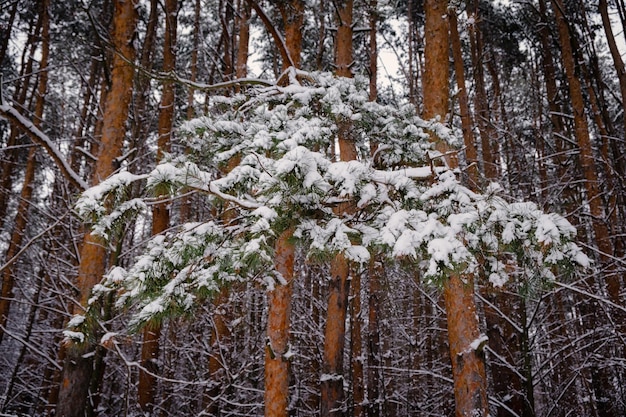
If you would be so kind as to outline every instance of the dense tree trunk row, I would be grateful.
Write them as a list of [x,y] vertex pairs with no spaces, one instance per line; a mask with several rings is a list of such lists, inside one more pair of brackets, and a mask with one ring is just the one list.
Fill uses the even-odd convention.
[[[502,7],[487,1],[450,2],[434,0],[391,3],[372,0],[328,0],[100,1],[87,6],[72,1],[12,0],[0,9],[0,60],[3,78],[0,112],[0,354],[0,413],[10,415],[122,415],[409,416],[435,415],[478,416],[623,416],[626,409],[624,262],[626,211],[625,191],[626,77],[620,40],[626,21],[624,1],[574,2],[539,0]],[[83,182],[95,187],[119,170],[142,174],[187,146],[186,138],[175,135],[179,123],[220,108],[207,84],[258,77],[286,86],[293,75],[306,85],[307,77],[291,69],[329,70],[339,77],[368,76],[370,101],[414,104],[424,119],[437,119],[459,130],[463,146],[459,152],[435,138],[432,166],[449,165],[472,190],[483,193],[491,182],[499,182],[511,198],[532,200],[564,215],[578,228],[578,239],[595,262],[592,269],[569,280],[557,274],[555,284],[537,283],[531,271],[510,271],[509,283],[495,289],[488,276],[451,273],[439,286],[423,282],[416,274],[373,256],[367,267],[354,265],[341,253],[319,263],[304,259],[289,224],[272,238],[276,278],[269,288],[256,282],[231,284],[200,303],[197,315],[152,322],[138,335],[124,339],[104,332],[122,333],[123,311],[107,298],[98,306],[93,335],[80,344],[62,335],[67,323],[89,305],[95,287],[114,266],[128,267],[147,240],[185,222],[214,220],[236,226],[240,213],[235,205],[200,205],[192,192],[176,199],[157,189],[148,216],[119,230],[106,242],[89,229],[72,209]],[[339,121],[333,154],[338,162],[363,159],[354,144],[352,119]],[[341,203],[334,213],[347,219],[360,214],[357,207]],[[398,73],[387,79],[389,49],[400,60]],[[245,81],[221,88],[224,95],[246,94]],[[225,175],[238,163],[237,154],[215,175]],[[369,142],[372,156],[386,151]]]

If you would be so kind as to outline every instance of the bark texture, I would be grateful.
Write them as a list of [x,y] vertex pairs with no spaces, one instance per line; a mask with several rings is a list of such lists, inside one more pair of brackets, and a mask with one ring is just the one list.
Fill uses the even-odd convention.
[[454,414],[458,417],[489,416],[486,387],[487,383],[485,369],[484,356],[482,343],[477,343],[480,339],[480,333],[478,325],[478,318],[475,306],[473,277],[467,275],[462,278],[453,274],[448,278],[444,287],[444,296],[448,325],[448,337],[454,384],[454,393],[456,410]]
[[[161,327],[159,323],[145,328],[143,334],[143,341],[141,355],[142,368],[139,372],[138,395],[138,401],[141,408],[144,412],[151,412],[154,406],[157,383],[155,375],[158,371],[157,363],[160,347],[160,341]],[[156,163],[161,161],[165,153],[169,152],[174,118],[175,92],[175,87],[172,81],[165,81],[163,85],[158,122],[158,135]],[[165,0],[165,28],[163,54],[163,73],[175,71],[176,59],[177,20],[178,4],[177,0]],[[153,207],[152,234],[156,235],[165,232],[169,226],[170,216],[167,201],[160,201]]]
[[265,360],[265,417],[285,417],[289,415],[288,409],[289,403],[289,359],[286,355],[289,350],[289,328],[291,307],[292,283],[294,276],[294,269],[295,247],[291,241],[293,229],[288,229],[281,234],[276,243],[275,264],[276,271],[283,277],[284,283],[276,283],[275,287],[268,292],[268,309],[267,340]]
[[[475,306],[473,277],[469,275],[461,276],[455,272],[451,272],[450,276],[445,280],[443,293],[447,316],[448,336],[454,383],[454,394],[457,417],[475,417],[488,415],[487,388],[484,359],[481,349],[472,348],[472,344],[480,337],[479,324]],[[425,50],[424,99],[424,116],[428,118],[439,117],[443,120],[448,110],[449,42],[448,29],[449,25],[446,21],[447,0],[426,0]],[[438,149],[445,154],[448,148],[438,138],[434,137]],[[454,156],[448,156],[446,160],[450,168],[457,168],[457,161]],[[430,88],[435,90],[427,93]]]
[[[134,70],[132,65],[135,55],[132,39],[134,38],[138,14],[135,1],[129,0],[120,0],[115,3],[112,41],[117,53],[113,55],[111,75],[111,85],[105,107],[100,151],[92,179],[92,184],[97,184],[116,170],[115,160],[121,153],[126,130],[125,126],[128,115],[132,89]],[[88,413],[90,407],[88,390],[93,369],[93,358],[86,354],[89,347],[77,346],[68,351],[65,361],[62,380],[56,412],[57,417],[81,417]],[[80,261],[77,279],[77,287],[80,292],[79,299],[81,306],[86,306],[92,288],[103,276],[106,265],[107,251],[91,233],[86,233],[80,252]]]

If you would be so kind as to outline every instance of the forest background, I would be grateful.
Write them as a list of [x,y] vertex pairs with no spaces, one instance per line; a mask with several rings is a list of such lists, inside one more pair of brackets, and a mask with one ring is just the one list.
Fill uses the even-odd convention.
[[[442,1],[438,0],[128,0],[60,1],[0,0],[0,65],[2,72],[0,111],[0,238],[2,285],[0,303],[0,415],[423,416],[431,415],[556,416],[623,416],[626,411],[626,380],[624,287],[626,224],[625,164],[626,76],[622,51],[626,14],[623,0]],[[438,234],[408,248],[400,237],[418,235],[429,223],[419,212],[440,220],[446,203],[469,215],[498,206],[517,219],[493,221],[499,239],[493,252],[487,251],[489,233],[479,234],[467,220],[457,244],[477,251],[459,260],[453,251],[434,262]],[[284,167],[293,157],[294,166],[316,163],[314,180]],[[394,55],[395,71],[377,55],[383,50]],[[402,228],[392,228],[399,215],[406,215]],[[368,242],[370,227],[381,235]]]

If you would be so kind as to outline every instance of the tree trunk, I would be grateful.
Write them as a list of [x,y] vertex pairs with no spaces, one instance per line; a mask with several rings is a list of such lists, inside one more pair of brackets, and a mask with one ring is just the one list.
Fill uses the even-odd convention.
[[458,22],[455,8],[448,8],[448,14],[450,33],[450,40],[454,61],[455,74],[458,90],[459,108],[460,112],[465,151],[465,159],[467,166],[467,181],[470,187],[474,190],[478,190],[480,185],[478,165],[478,156],[475,144],[475,138],[473,132],[473,125],[468,96],[465,81],[464,67],[460,37],[458,29]]
[[[473,277],[469,275],[460,276],[453,273],[445,280],[443,292],[447,315],[448,337],[454,384],[454,393],[457,417],[472,416],[488,416],[487,385],[482,347],[473,346],[480,337],[478,318],[475,305]],[[426,0],[425,35],[424,118],[439,117],[443,120],[448,111],[449,53],[449,45],[448,24],[446,20],[447,0]],[[438,138],[434,137],[438,148],[444,155],[448,152],[447,147]],[[449,155],[446,159],[449,167],[453,169],[457,167],[455,157]]]
[[265,417],[287,417],[289,404],[289,335],[292,289],[292,282],[294,278],[294,268],[295,246],[290,240],[293,234],[293,229],[286,229],[279,237],[275,246],[275,269],[282,277],[284,283],[276,283],[274,288],[268,291],[268,308],[267,341],[265,359]]
[[[599,250],[600,262],[605,266],[610,263],[613,253],[613,249],[606,223],[605,211],[599,190],[599,185],[586,115],[582,87],[576,67],[567,18],[564,13],[564,3],[560,0],[551,0],[559,33],[559,43],[562,55],[562,59],[569,86],[570,97],[574,116],[575,135],[580,149],[580,162],[585,180],[584,184],[587,195],[587,200],[592,218],[592,225],[596,243]],[[610,401],[612,386],[608,369],[597,368],[592,372],[593,386],[596,392],[596,398],[599,415],[610,415],[611,406]],[[614,274],[607,274],[607,289],[611,297],[619,301],[620,277]],[[585,300],[580,311],[585,315],[592,313],[592,306],[590,300]]]
[[236,78],[246,78],[248,71],[248,59],[249,51],[250,29],[250,25],[251,9],[249,4],[245,1],[241,1],[240,4],[237,24],[239,33],[236,63]]
[[599,185],[585,111],[584,99],[581,84],[576,69],[576,65],[572,48],[567,18],[563,13],[564,7],[562,0],[551,0],[556,19],[559,35],[559,42],[562,54],[563,63],[569,86],[570,97],[573,110],[575,132],[580,151],[580,162],[585,179],[585,186],[590,212],[592,216],[592,224],[595,236],[595,240],[600,251],[601,262],[606,263],[613,254],[613,250],[605,220],[605,213],[599,190]]
[[[117,0],[115,4],[112,41],[117,53],[113,55],[111,77],[111,90],[107,95],[103,122],[102,143],[91,184],[97,184],[111,174],[116,169],[114,159],[120,155],[125,135],[125,126],[128,115],[131,96],[134,71],[132,64],[135,54],[132,41],[134,37],[138,14],[135,2],[131,0]],[[56,412],[56,416],[83,417],[90,406],[88,401],[90,381],[93,369],[93,357],[88,354],[93,348],[89,346],[75,346],[68,350],[64,365],[63,376]],[[80,292],[80,305],[86,307],[92,287],[101,279],[105,271],[106,250],[92,233],[86,233],[80,252],[80,261],[77,280],[77,287]]]
[[4,59],[6,55],[7,47],[8,49],[9,40],[11,37],[11,33],[13,26],[16,14],[18,9],[19,1],[15,0],[11,9],[9,16],[8,23],[3,27],[2,36],[0,36],[0,67],[3,66]]
[[480,339],[479,325],[474,298],[474,284],[472,275],[459,276],[451,275],[444,285],[444,298],[447,315],[448,329],[448,337],[454,382],[455,412],[457,417],[489,416],[486,388],[487,384],[485,368],[483,347],[476,344]]
[[352,292],[351,317],[350,321],[351,325],[351,361],[352,369],[353,417],[365,417],[365,391],[364,368],[362,346],[361,291],[361,274],[355,274],[352,278],[351,284]]
[[[294,230],[290,228],[282,232],[275,244],[275,267],[277,272],[282,275],[285,283],[276,283],[275,287],[269,290],[267,295],[268,304],[267,343],[265,351],[265,417],[287,417],[289,405],[289,384],[290,374],[289,357],[284,355],[289,352],[289,334],[292,292],[292,282],[294,274],[295,245],[290,241]],[[302,27],[304,16],[304,0],[291,0],[279,3],[285,29],[285,41],[286,49],[281,52],[283,56],[283,71],[293,64],[298,68],[301,61],[302,41]],[[265,16],[256,3],[251,0],[247,0],[260,16]],[[274,30],[273,35],[276,41],[280,41],[280,37]]]
[[[608,12],[607,0],[599,0],[599,10],[601,14],[605,33],[618,78],[620,87],[620,91],[622,99],[622,104],[626,103],[626,69],[619,49],[614,36]],[[626,160],[623,152],[619,147],[614,139],[607,139],[612,141],[613,159],[613,163],[618,175],[622,176],[626,175]],[[618,237],[616,240],[616,256],[622,258],[625,244],[623,238]],[[623,127],[625,133],[626,131],[626,112],[623,112]],[[619,204],[624,206],[624,196],[622,195]],[[618,227],[619,221],[614,224],[614,227]],[[615,190],[616,195],[620,190]],[[624,229],[623,224],[621,229]],[[622,213],[624,209],[622,206]]]
[[369,22],[370,26],[369,49],[369,100],[375,102],[377,99],[377,72],[378,57],[377,36],[378,8],[378,4],[377,0],[369,0]]
[[[143,334],[143,340],[141,356],[141,364],[148,372],[140,368],[138,388],[138,401],[142,410],[147,413],[151,413],[154,406],[156,390],[156,379],[155,374],[158,369],[156,362],[159,354],[161,329],[160,323],[145,327]],[[160,162],[165,154],[170,151],[172,128],[174,119],[175,87],[172,81],[165,81],[163,85],[158,123],[158,135],[156,163]],[[175,71],[176,61],[177,23],[178,5],[177,0],[165,0],[165,31],[163,53],[163,72],[166,73]],[[153,207],[152,220],[152,236],[165,232],[169,226],[170,216],[167,201],[157,202]]]
[[381,286],[380,281],[384,273],[382,262],[378,261],[375,256],[372,256],[369,266],[368,310],[368,322],[367,326],[368,338],[367,342],[368,348],[367,369],[368,388],[367,390],[368,402],[367,417],[377,417],[381,416],[380,387],[380,370],[381,366],[380,343],[380,304]]
[[[493,180],[498,176],[497,162],[495,159],[493,142],[496,138],[495,130],[490,121],[490,114],[487,97],[483,64],[483,46],[482,35],[477,23],[470,27],[469,33],[472,62],[474,73],[475,92],[474,109],[479,131],[480,132],[483,168],[483,172],[487,180]],[[468,3],[468,13],[472,15],[475,22],[479,22],[477,0],[470,0]]]
[[[26,233],[26,229],[33,190],[37,163],[36,159],[38,146],[34,143],[30,148],[17,211],[17,215],[6,254],[6,259],[9,260],[16,256],[21,247],[23,238]],[[41,57],[39,63],[40,70],[34,116],[34,122],[35,127],[41,127],[48,84],[48,65],[50,46],[50,37],[49,0],[43,0],[41,4],[41,19],[42,23],[41,42]],[[11,264],[2,271],[2,287],[0,301],[0,343],[1,345],[8,318],[13,292],[16,263]]]
[[[33,24],[23,51],[20,75],[22,82],[17,84],[13,97],[14,106],[25,107],[26,100],[33,72],[33,67],[35,55],[38,45],[42,23],[42,16],[40,13],[36,23],[37,24]],[[6,145],[5,155],[3,156],[2,169],[0,176],[0,213],[6,213],[12,187],[14,169],[17,163],[19,155],[18,149],[15,149],[18,142],[19,134],[20,130],[12,125]],[[6,219],[5,216],[0,216],[0,228],[2,228]]]
[[[330,277],[327,319],[324,334],[324,361],[322,366],[321,391],[321,416],[340,416],[345,413],[344,394],[344,368],[343,364],[346,330],[345,326],[348,304],[350,267],[347,260],[343,254],[339,253],[333,259],[330,266]],[[352,24],[353,4],[352,0],[345,0],[336,4],[338,26],[335,47],[335,57],[336,75],[342,77],[352,77],[350,66],[352,62]],[[348,161],[357,159],[356,147],[351,136],[351,121],[343,121],[338,128],[338,136],[339,156],[342,161]],[[336,214],[340,215],[352,211],[352,207],[343,205],[336,210]]]
[[303,39],[303,29],[305,5],[304,0],[290,0],[278,2],[278,6],[283,20],[285,35],[285,43],[292,62],[283,62],[283,71],[291,65],[300,69],[301,58],[301,54]]

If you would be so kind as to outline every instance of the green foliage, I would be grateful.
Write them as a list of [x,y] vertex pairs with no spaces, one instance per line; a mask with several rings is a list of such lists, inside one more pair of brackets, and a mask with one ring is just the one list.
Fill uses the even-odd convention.
[[[114,268],[99,289],[118,294],[116,306],[132,310],[131,328],[136,329],[151,322],[191,312],[196,305],[211,297],[222,286],[242,279],[263,282],[270,289],[282,281],[273,264],[275,239],[285,230],[293,228],[295,242],[312,261],[326,262],[339,252],[355,264],[366,264],[372,255],[408,264],[426,280],[441,286],[450,274],[474,274],[499,287],[512,277],[521,277],[529,283],[554,279],[552,269],[568,263],[586,265],[589,261],[571,241],[575,230],[562,217],[543,213],[530,203],[506,203],[493,186],[482,196],[461,185],[452,172],[431,168],[428,161],[432,146],[427,132],[432,132],[452,145],[459,143],[459,134],[438,123],[418,118],[413,106],[387,106],[368,102],[364,80],[336,78],[328,74],[299,74],[310,85],[302,85],[293,76],[291,85],[249,89],[246,95],[213,98],[209,114],[181,126],[188,145],[187,153],[172,156],[143,177],[121,173],[86,193],[79,203],[79,211],[96,216],[96,228],[105,235],[109,224],[127,220],[142,207],[139,201],[108,198],[134,181],[146,180],[146,191],[174,196],[192,189],[205,196],[207,204],[222,200],[222,207],[237,207],[238,220],[226,223],[216,219],[182,225],[152,239],[130,269]],[[337,161],[337,134],[347,130],[360,156],[356,161]],[[370,156],[373,143],[379,148],[375,156]],[[123,209],[128,204],[137,209]]]

